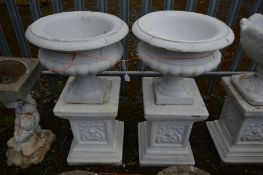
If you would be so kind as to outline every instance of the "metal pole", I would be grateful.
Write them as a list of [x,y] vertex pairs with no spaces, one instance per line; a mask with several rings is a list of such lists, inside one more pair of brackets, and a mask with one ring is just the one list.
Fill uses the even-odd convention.
[[186,11],[188,11],[195,12],[197,4],[197,0],[187,0]]
[[11,19],[11,20],[15,34],[19,44],[21,53],[23,57],[33,57],[31,56],[31,52],[30,50],[27,42],[24,35],[24,31],[20,16],[18,12],[18,10],[15,3],[15,0],[6,0],[5,2],[9,16]]
[[[158,77],[162,76],[159,72],[151,71],[104,71],[103,73],[99,73],[98,76],[122,76],[126,74],[129,74],[129,76],[134,77]],[[225,71],[222,71],[218,72],[207,72],[203,74],[202,74],[198,77],[217,77],[228,76],[242,74],[249,73],[246,71],[235,72]],[[43,71],[42,73],[46,75],[56,75],[58,74],[50,71]],[[66,76],[65,74],[64,76]]]
[[85,1],[83,0],[74,0],[75,8],[76,11],[81,11],[85,10]]
[[97,11],[98,11],[102,12],[107,13],[107,0],[98,0],[96,1],[96,5]]
[[207,15],[208,14],[210,16],[216,16],[217,8],[218,4],[218,0],[210,0],[208,11]]
[[152,1],[150,0],[142,0],[142,9],[141,14],[142,16],[150,12],[151,10],[151,5]]
[[63,11],[61,0],[53,0],[51,1],[52,3],[52,7],[53,13],[59,13]]
[[0,49],[2,56],[11,56],[11,53],[8,46],[5,36],[3,32],[1,24],[0,25]]
[[37,20],[38,19],[42,16],[38,1],[36,0],[30,0],[29,3],[30,10],[32,15],[33,21]]
[[174,0],[165,0],[164,3],[164,10],[169,10],[173,9],[174,5]]

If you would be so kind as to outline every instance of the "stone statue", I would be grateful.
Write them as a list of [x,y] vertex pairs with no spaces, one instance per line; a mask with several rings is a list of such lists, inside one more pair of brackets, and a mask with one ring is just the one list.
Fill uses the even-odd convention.
[[55,135],[49,130],[42,130],[39,124],[40,116],[36,108],[36,103],[34,99],[29,95],[22,101],[18,101],[11,103],[5,105],[10,108],[15,108],[16,117],[15,122],[14,136],[7,142],[8,147],[7,156],[7,161],[8,165],[14,165],[22,167],[20,168],[25,168],[32,164],[36,164],[42,161],[46,153],[50,148],[50,146],[55,139]]
[[244,51],[248,56],[250,58],[256,63],[256,72],[254,73],[238,75],[232,76],[232,81],[243,97],[247,100],[249,104],[259,106],[263,106],[263,48],[263,15],[256,13],[247,19],[243,18],[240,23],[241,29],[241,40],[240,38],[241,45]]

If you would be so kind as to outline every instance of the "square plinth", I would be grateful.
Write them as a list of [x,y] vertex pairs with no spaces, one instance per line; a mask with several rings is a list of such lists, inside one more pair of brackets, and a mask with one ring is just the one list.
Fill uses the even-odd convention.
[[[84,129],[80,126],[75,128],[73,126],[71,130],[79,130],[76,132],[73,131],[74,138],[72,142],[70,150],[68,156],[67,161],[69,165],[76,165],[95,164],[122,165],[123,142],[124,130],[124,123],[120,121],[114,120],[112,121],[112,125],[106,125],[102,126],[107,122],[101,121],[85,121],[81,120],[81,125],[86,127]],[[75,123],[79,121],[74,121],[70,124]]]
[[143,78],[143,88],[144,110],[145,118],[149,121],[142,122],[138,124],[139,144],[139,161],[142,166],[154,166],[177,165],[185,164],[194,165],[195,163],[189,140],[192,126],[195,121],[199,121],[207,119],[208,115],[209,115],[198,89],[194,79],[188,78],[183,79],[193,94],[193,104],[183,105],[160,105],[156,104],[155,99],[153,85],[155,78],[148,77],[150,78]]
[[253,163],[262,164],[263,162],[263,106],[254,106],[248,103],[234,86],[231,81],[231,77],[222,78],[224,87],[228,95],[224,104],[222,112],[219,120],[207,122],[207,126],[213,141],[222,161],[226,163]]
[[204,102],[199,91],[194,79],[190,78],[184,78],[185,83],[193,94],[193,104],[187,105],[160,105],[156,104],[155,99],[153,87],[153,82],[155,78],[149,77],[145,77],[147,78],[143,78],[143,90],[144,110],[145,118],[148,120],[163,119],[161,120],[170,119],[179,119],[195,121],[199,121],[207,119],[207,118],[209,114],[207,110]]
[[108,86],[105,95],[105,97],[102,104],[75,104],[65,103],[64,98],[64,96],[71,82],[73,81],[74,77],[70,77],[67,82],[61,94],[53,111],[56,116],[67,119],[80,117],[82,116],[86,118],[95,118],[93,117],[100,118],[106,118],[104,117],[110,118],[114,118],[117,116],[119,100],[120,84],[120,78],[118,77],[99,77],[108,81],[107,84]]
[[[165,126],[159,123],[155,123],[157,127],[151,127],[152,123],[148,121],[144,121],[139,123],[138,127],[139,151],[139,161],[141,166],[157,166],[180,165],[194,165],[195,163],[193,155],[189,141],[189,136],[192,128],[192,124],[189,125],[189,130],[184,132],[179,131],[179,129],[184,127],[183,125],[177,124],[177,126],[173,126],[169,125]],[[157,129],[157,132],[152,131]]]
[[119,99],[120,85],[120,77],[100,77],[107,82],[107,87],[106,94],[104,100],[102,104],[73,104],[65,103],[63,98],[67,89],[72,81],[74,77],[70,77],[54,109],[54,114],[59,117],[69,119],[73,134],[74,137],[67,160],[69,165],[98,164],[104,164],[119,165],[122,163],[123,141],[124,130],[124,126],[123,122],[115,120],[116,115],[117,117]]

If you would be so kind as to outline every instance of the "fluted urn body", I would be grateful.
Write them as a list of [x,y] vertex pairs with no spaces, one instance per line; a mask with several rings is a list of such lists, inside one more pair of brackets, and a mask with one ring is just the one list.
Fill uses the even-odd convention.
[[191,90],[186,86],[182,80],[183,77],[194,77],[211,70],[215,69],[219,64],[221,60],[221,54],[219,50],[233,43],[234,35],[231,29],[222,22],[212,17],[196,13],[179,11],[160,11],[147,14],[135,22],[132,29],[134,34],[142,41],[137,48],[140,59],[148,66],[153,69],[158,71],[164,75],[162,79],[154,82],[154,87],[155,99],[157,104],[192,104],[193,100]]
[[194,165],[195,163],[189,140],[193,123],[199,121],[206,120],[209,114],[193,77],[216,68],[221,60],[221,54],[219,49],[223,48],[232,43],[234,36],[230,28],[220,21],[214,18],[204,15],[190,12],[176,11],[160,11],[147,14],[139,19],[135,22],[132,29],[134,34],[141,40],[137,48],[139,57],[145,65],[161,73],[163,77],[146,77],[142,80],[144,107],[144,115],[147,120],[138,124],[139,146],[139,160],[141,165],[152,165],[156,166],[165,165]]
[[241,40],[240,38],[241,45],[246,54],[257,64],[256,71],[255,73],[250,74],[238,75],[232,76],[232,82],[242,95],[250,104],[255,105],[263,105],[263,48],[263,14],[255,14],[247,19],[243,18],[240,23],[241,27]]
[[39,59],[43,66],[49,70],[59,74],[75,76],[64,97],[65,103],[102,103],[106,89],[106,82],[103,80],[96,77],[96,74],[112,67],[121,59],[123,51],[122,46],[119,41],[127,35],[128,29],[127,24],[117,17],[112,15],[98,12],[80,11],[74,12],[67,12],[55,14],[41,18],[29,26],[26,32],[26,38],[32,43],[39,47]]

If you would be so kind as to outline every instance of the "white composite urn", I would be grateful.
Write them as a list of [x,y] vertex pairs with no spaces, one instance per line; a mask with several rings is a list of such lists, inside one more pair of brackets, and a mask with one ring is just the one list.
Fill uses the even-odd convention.
[[157,104],[192,104],[193,102],[192,94],[182,80],[182,77],[194,77],[214,69],[218,66],[221,60],[221,54],[219,50],[231,44],[234,39],[234,35],[231,29],[221,21],[209,16],[196,13],[180,11],[160,11],[147,14],[135,22],[132,29],[134,34],[143,42],[138,45],[138,53],[141,60],[149,67],[160,72],[164,77],[159,81],[154,83],[155,95]]
[[257,63],[256,73],[242,75],[238,75],[232,76],[232,81],[235,86],[248,102],[253,105],[263,105],[263,14],[255,14],[247,19],[243,18],[240,23],[241,27],[241,37],[240,41],[243,49],[248,56],[255,62]]
[[200,14],[190,12],[176,11],[160,11],[147,14],[139,19],[135,22],[132,29],[134,34],[141,40],[137,48],[139,57],[145,65],[161,73],[164,76],[160,78],[147,77],[143,78],[142,84],[143,88],[144,114],[147,121],[140,122],[138,126],[139,144],[139,160],[141,165],[147,166],[180,165],[191,165],[195,164],[194,158],[189,140],[193,123],[207,119],[209,114],[194,79],[191,78],[212,70],[218,66],[221,60],[221,54],[219,50],[233,43],[234,35],[231,29],[222,22],[215,18]]
[[125,37],[128,32],[128,28],[127,24],[117,17],[112,15],[98,12],[80,11],[76,11],[74,12],[66,12],[50,15],[39,19],[29,26],[26,31],[26,38],[32,43],[40,48],[39,53],[39,57],[41,64],[49,70],[59,74],[75,76],[75,78],[69,87],[64,99],[68,103],[94,103],[101,104],[104,98],[106,89],[106,82],[103,80],[96,77],[97,72],[102,72],[114,66],[121,58],[123,52],[123,48],[119,41]]
[[40,47],[39,54],[40,63],[47,69],[56,73],[70,76],[53,110],[54,114],[59,117],[69,120],[74,138],[68,156],[67,161],[69,165],[98,164],[109,164],[120,165],[122,162],[122,157],[124,129],[124,123],[115,119],[118,113],[119,96],[120,88],[120,77],[97,77],[96,74],[104,71],[112,67],[121,59],[123,52],[123,48],[120,42],[128,33],[128,25],[118,17],[106,13],[83,11],[70,12],[60,13],[44,17],[38,20],[28,27],[26,34],[27,39],[34,44]]
[[231,29],[222,22],[212,17],[205,15],[191,12],[179,11],[159,11],[150,13],[142,17],[135,22],[132,29],[133,33],[141,40],[150,44],[156,47],[164,48],[170,50],[178,52],[203,52],[217,50],[225,47],[231,44],[234,38],[234,35]]

